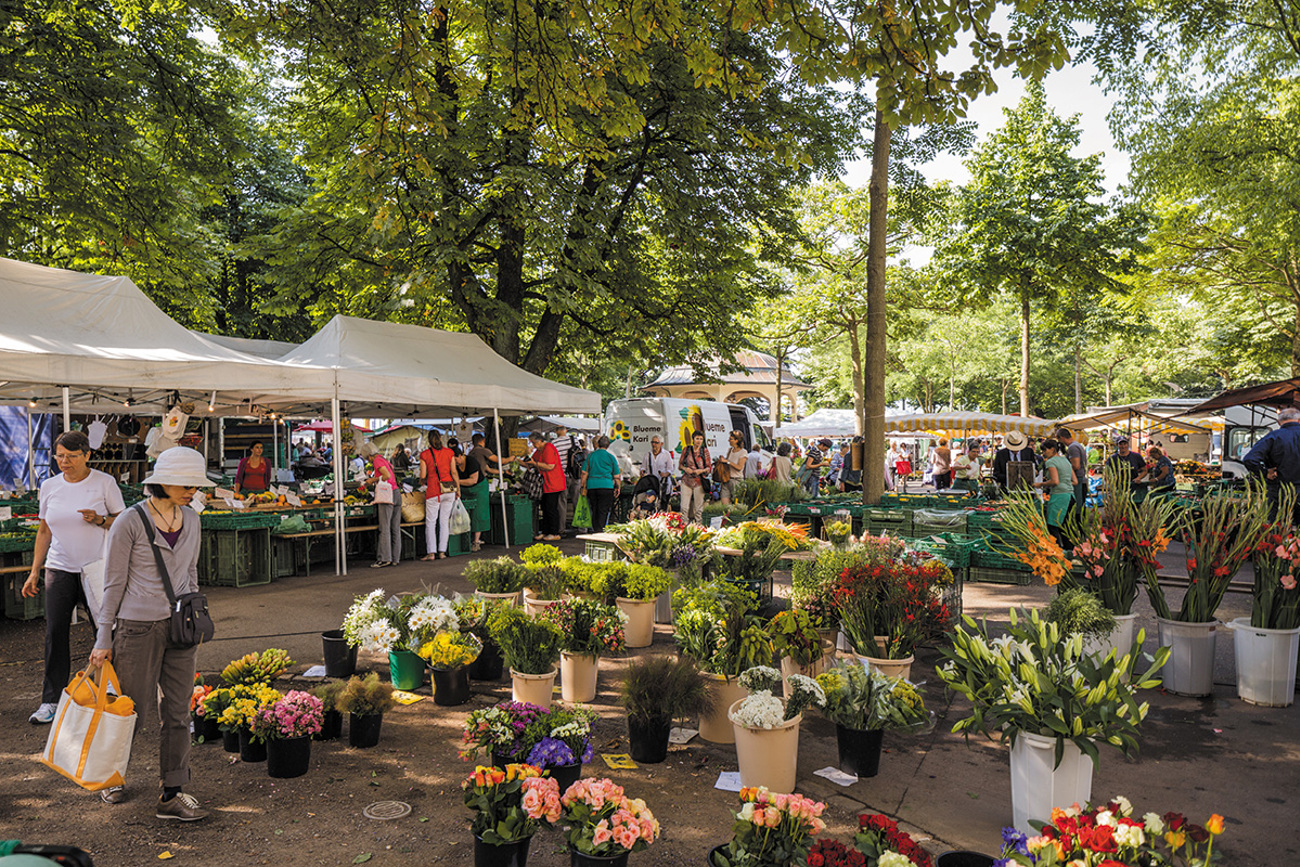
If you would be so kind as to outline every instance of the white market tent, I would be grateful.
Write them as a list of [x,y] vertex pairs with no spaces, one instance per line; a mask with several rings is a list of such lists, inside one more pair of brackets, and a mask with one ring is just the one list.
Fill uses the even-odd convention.
[[[88,412],[120,411],[126,407],[153,414],[165,414],[177,395],[207,405],[215,388],[221,395],[216,414],[241,414],[267,394],[292,394],[303,389],[305,373],[235,350],[184,328],[159,309],[129,278],[84,274],[0,258],[0,387],[0,404],[35,404],[34,411],[78,410]],[[315,371],[315,379],[324,379],[323,371]]]
[[799,421],[784,424],[778,429],[774,430],[774,435],[794,437],[851,436],[855,433],[855,412],[851,409],[820,408]]

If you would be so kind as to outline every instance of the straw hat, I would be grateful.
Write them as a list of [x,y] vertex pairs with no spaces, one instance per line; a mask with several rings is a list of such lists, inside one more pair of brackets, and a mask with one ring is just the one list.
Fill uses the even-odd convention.
[[1006,433],[1003,439],[1004,444],[1009,450],[1017,451],[1024,448],[1027,440],[1025,434],[1019,431],[1012,430]]
[[143,484],[168,485],[187,487],[210,487],[215,484],[206,476],[206,461],[203,455],[197,451],[189,448],[177,446],[166,450],[159,455],[152,473],[140,483]]

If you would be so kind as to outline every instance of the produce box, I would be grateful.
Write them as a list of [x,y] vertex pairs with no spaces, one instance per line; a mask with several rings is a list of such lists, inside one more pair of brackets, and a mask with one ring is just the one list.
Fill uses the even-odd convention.
[[[528,497],[506,495],[506,517],[511,545],[527,546],[532,544],[537,531],[536,514],[536,504]],[[492,524],[489,532],[488,543],[496,545],[505,545],[505,537],[502,526],[501,504],[498,496],[492,496],[491,501]]]
[[27,532],[9,532],[0,534],[0,553],[33,551],[35,543],[35,533]]
[[910,544],[912,548],[930,553],[944,560],[954,569],[963,569],[970,566],[973,554],[982,548],[981,539],[961,534],[947,533],[914,539]]
[[259,511],[248,512],[244,511],[223,512],[215,514],[205,511],[201,517],[201,525],[204,530],[239,529],[246,529],[267,528],[276,526],[282,521],[279,513]]
[[972,583],[994,583],[1027,586],[1032,582],[1032,572],[1026,571],[1016,571],[1004,569],[993,569],[971,566],[965,579]]
[[862,531],[867,534],[874,535],[880,535],[887,532],[891,535],[908,537],[912,536],[912,512],[902,509],[892,510],[870,507],[862,509]]
[[1020,561],[1002,552],[985,548],[971,553],[971,566],[988,569],[996,569],[1013,570],[1029,572],[1029,567]]
[[[4,614],[6,618],[17,620],[31,620],[44,616],[44,605],[45,591],[43,585],[35,598],[22,597],[21,588],[27,579],[28,571],[0,575],[0,583],[3,583],[3,596]],[[22,554],[12,553],[0,559],[0,563],[7,567],[26,565],[30,565],[32,556],[29,551]]]
[[242,587],[271,583],[273,571],[271,537],[269,530],[265,528],[249,529],[213,530],[203,534],[198,565],[198,580],[201,585]]
[[919,509],[912,512],[913,526],[912,537],[923,537],[937,534],[950,533],[964,534],[967,530],[968,511],[962,510]]

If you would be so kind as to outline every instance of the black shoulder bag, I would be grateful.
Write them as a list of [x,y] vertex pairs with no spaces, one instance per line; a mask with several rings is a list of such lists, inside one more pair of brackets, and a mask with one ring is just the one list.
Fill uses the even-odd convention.
[[185,593],[177,596],[160,549],[156,541],[153,524],[141,503],[136,508],[145,528],[146,535],[153,551],[162,583],[170,604],[170,640],[177,647],[193,647],[213,638],[215,629],[208,610],[208,602],[204,593],[198,592]]

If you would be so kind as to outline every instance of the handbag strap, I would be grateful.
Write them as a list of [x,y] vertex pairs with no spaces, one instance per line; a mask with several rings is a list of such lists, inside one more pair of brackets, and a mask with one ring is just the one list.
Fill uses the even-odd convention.
[[151,520],[145,512],[145,504],[143,502],[134,507],[144,525],[147,538],[152,548],[163,586],[172,608],[177,608],[177,598],[173,587],[171,578],[160,549],[156,541],[154,528]]

